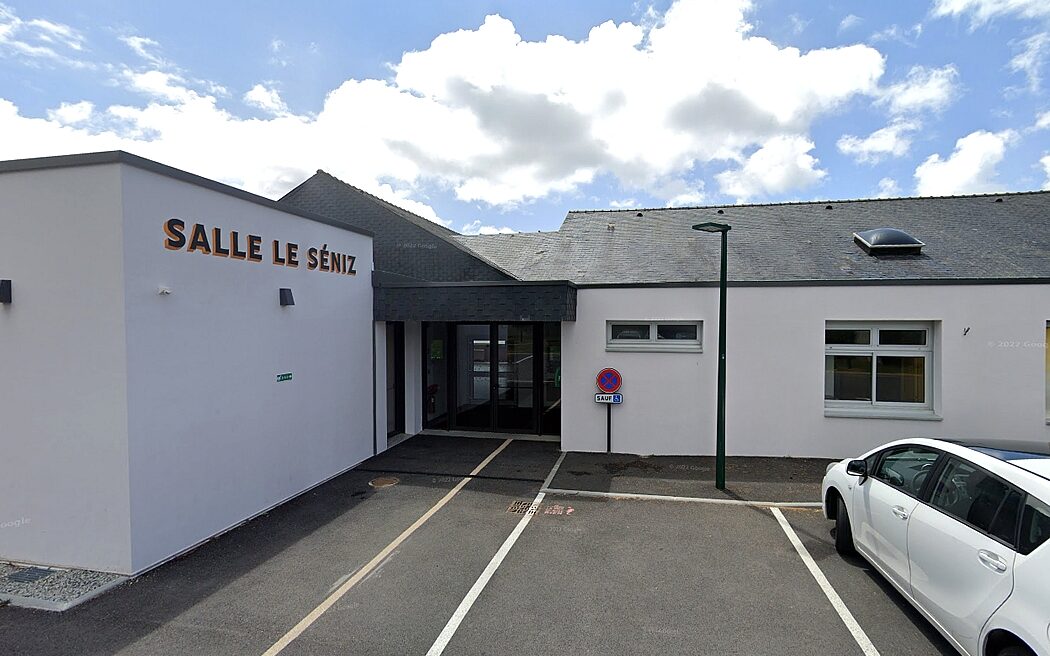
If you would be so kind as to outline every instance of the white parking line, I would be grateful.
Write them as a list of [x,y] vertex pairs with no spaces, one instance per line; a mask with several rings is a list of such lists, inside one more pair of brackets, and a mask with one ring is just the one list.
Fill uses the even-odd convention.
[[[526,513],[496,553],[455,611],[427,653],[427,656],[440,656],[447,646],[465,617],[490,580],[535,514],[546,494],[541,489],[530,506]],[[543,485],[544,490],[552,480],[567,454],[563,452],[549,473]]]
[[507,439],[487,457],[467,476],[460,481],[441,499],[381,551],[370,561],[333,592],[319,605],[268,649],[262,656],[276,656],[297,638],[358,583],[365,578],[432,516],[461,491],[463,487],[485,468],[497,456],[512,443],[513,439]]
[[879,653],[855,618],[829,582],[780,510],[774,507],[770,509],[798,554],[860,647],[865,656],[879,656]]
[[554,495],[573,496],[601,498],[685,502],[724,505],[795,508],[819,508],[823,505],[819,502],[783,502],[761,501],[715,498],[705,498],[635,493],[622,493],[550,488],[545,486],[540,491]]

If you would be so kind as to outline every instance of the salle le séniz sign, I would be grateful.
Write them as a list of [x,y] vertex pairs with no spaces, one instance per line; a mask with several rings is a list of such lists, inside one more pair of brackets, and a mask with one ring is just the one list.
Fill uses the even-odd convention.
[[[168,250],[217,256],[238,260],[260,262],[264,261],[262,237],[253,234],[241,235],[236,231],[213,227],[209,230],[203,224],[197,223],[188,228],[183,220],[171,217],[163,225],[165,237],[164,246]],[[271,240],[267,250],[272,264],[296,268],[301,264],[300,257],[305,254],[305,265],[307,269],[353,276],[357,274],[355,267],[356,256],[329,250],[327,244],[306,249],[303,254],[298,243]]]

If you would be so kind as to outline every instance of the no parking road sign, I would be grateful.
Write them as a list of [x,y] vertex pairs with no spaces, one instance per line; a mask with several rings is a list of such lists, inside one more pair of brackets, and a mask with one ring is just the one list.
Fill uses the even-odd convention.
[[612,452],[612,429],[611,425],[612,411],[612,406],[622,404],[624,395],[617,393],[622,384],[622,375],[614,368],[604,368],[596,375],[596,386],[602,392],[595,394],[595,403],[605,404],[607,409],[606,415],[607,423],[607,452]]
[[612,368],[604,368],[598,374],[596,378],[596,386],[603,392],[607,394],[614,394],[619,390],[622,384],[622,378],[619,372]]

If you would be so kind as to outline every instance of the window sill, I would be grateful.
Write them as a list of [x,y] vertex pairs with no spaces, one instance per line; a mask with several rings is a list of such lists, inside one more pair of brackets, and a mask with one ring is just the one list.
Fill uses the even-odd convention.
[[680,345],[658,344],[607,344],[605,350],[608,352],[656,352],[679,353],[703,353],[702,346],[696,344]]
[[920,411],[902,410],[887,410],[863,408],[826,408],[824,410],[824,417],[849,418],[884,419],[927,421],[943,421],[942,417],[929,410]]

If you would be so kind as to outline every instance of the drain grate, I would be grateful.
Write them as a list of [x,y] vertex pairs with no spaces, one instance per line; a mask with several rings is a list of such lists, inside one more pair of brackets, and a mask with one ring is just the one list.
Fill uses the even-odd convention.
[[33,583],[41,580],[53,574],[53,570],[35,567],[32,567],[17,571],[6,576],[6,580],[18,583]]
[[527,514],[532,506],[532,501],[520,500],[519,501],[515,501],[508,507],[507,511],[508,513],[523,514]]

